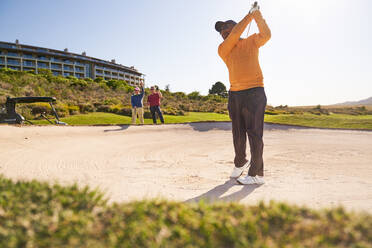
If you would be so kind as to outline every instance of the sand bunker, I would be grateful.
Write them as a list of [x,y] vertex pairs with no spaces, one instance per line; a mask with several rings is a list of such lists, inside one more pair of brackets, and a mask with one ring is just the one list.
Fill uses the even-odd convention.
[[254,204],[260,200],[277,200],[314,207],[328,207],[342,205],[350,209],[372,211],[372,132],[360,131],[325,130],[266,125],[264,135],[265,147],[264,152],[266,184],[262,186],[238,186],[234,180],[229,180],[229,175],[233,165],[233,149],[230,123],[197,123],[195,124],[150,126],[72,127],[22,127],[0,126],[0,173],[12,179],[35,179],[66,184],[77,182],[81,185],[89,185],[105,191],[112,201],[125,201],[150,197],[161,197],[174,200],[187,201],[197,201],[201,199],[242,202],[248,204]]

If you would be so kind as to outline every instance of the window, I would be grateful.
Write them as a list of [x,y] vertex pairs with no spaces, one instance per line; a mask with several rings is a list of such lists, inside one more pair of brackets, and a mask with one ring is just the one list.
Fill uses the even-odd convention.
[[25,58],[29,58],[34,59],[34,56],[31,54],[23,54],[24,59]]
[[4,44],[0,44],[0,47],[7,48],[16,48],[16,46],[14,45]]
[[35,66],[35,62],[29,61],[23,61],[23,65],[25,66],[34,67]]
[[53,69],[61,69],[62,67],[62,66],[58,64],[53,64],[52,62],[51,67]]
[[14,52],[9,52],[9,50],[7,55],[9,56],[18,57],[19,57],[19,54]]
[[57,76],[62,75],[62,73],[57,71],[52,71],[53,73],[53,75]]
[[35,49],[31,48],[22,47],[22,50],[29,51],[35,51]]
[[37,63],[38,67],[38,68],[42,68],[49,69],[49,64],[48,64],[44,62],[39,62]]
[[5,62],[4,58],[0,58],[0,64],[5,64]]
[[64,65],[63,69],[64,67],[64,70],[70,71],[73,71],[73,67],[72,66]]
[[14,59],[8,58],[7,61],[8,64],[11,65],[20,65],[20,61],[16,59]]
[[64,76],[69,76],[72,75],[68,72],[64,72]]
[[44,56],[38,56],[38,59],[41,60],[45,61],[49,61],[49,58],[48,58]]

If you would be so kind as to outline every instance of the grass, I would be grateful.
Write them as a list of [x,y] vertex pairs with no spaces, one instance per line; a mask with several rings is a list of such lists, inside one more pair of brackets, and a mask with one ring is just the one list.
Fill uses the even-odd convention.
[[100,247],[361,247],[372,247],[372,215],[365,213],[352,213],[340,208],[325,210],[315,210],[277,202],[261,203],[255,206],[247,206],[235,203],[183,203],[160,200],[149,200],[121,203],[108,204],[103,194],[98,191],[87,188],[80,188],[76,185],[67,186],[53,185],[36,181],[21,181],[15,182],[0,175],[0,247],[87,247],[91,248]]
[[[93,113],[79,115],[75,115],[60,119],[62,121],[67,123],[70,125],[97,125],[110,124],[114,125],[119,124],[131,124],[131,117],[109,113],[97,112]],[[209,113],[191,112],[186,115],[182,116],[164,115],[166,123],[185,123],[189,122],[212,121],[230,121],[228,115],[221,114],[215,113]],[[38,124],[48,124],[48,122],[44,120],[40,121],[32,121],[33,123]],[[152,119],[145,119],[145,124],[153,124]],[[138,119],[136,123],[139,123]],[[158,119],[158,123],[160,122]]]
[[[304,126],[308,127],[329,128],[354,129],[367,130],[372,130],[372,115],[349,115],[341,114],[319,115],[305,113],[303,114],[291,114],[269,115],[265,115],[265,122],[270,123],[292,125]],[[101,125],[106,124],[110,125],[123,124],[131,124],[131,117],[108,113],[95,112],[93,113],[78,115],[74,115],[61,119],[70,125]],[[190,112],[183,116],[164,115],[166,123],[182,123],[208,121],[230,121],[229,116],[225,114],[193,112]],[[32,121],[36,124],[49,124],[43,120],[41,121]],[[152,119],[145,119],[145,124],[152,124]]]
[[265,122],[270,123],[282,124],[304,126],[308,127],[329,128],[354,129],[367,130],[372,130],[372,115],[351,115],[339,114],[321,115],[317,115],[306,113],[298,115],[293,114],[271,115],[265,115]]

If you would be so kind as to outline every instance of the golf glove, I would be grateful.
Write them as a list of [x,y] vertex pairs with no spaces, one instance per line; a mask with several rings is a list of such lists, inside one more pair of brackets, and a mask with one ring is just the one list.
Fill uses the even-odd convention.
[[251,10],[249,12],[250,14],[254,12],[255,11],[259,10],[260,8],[257,4],[256,2],[254,5],[253,3]]

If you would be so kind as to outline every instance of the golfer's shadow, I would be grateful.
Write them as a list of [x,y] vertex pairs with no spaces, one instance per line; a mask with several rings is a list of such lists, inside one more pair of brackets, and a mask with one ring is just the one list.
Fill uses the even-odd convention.
[[121,128],[117,129],[107,129],[103,131],[105,132],[110,132],[121,131],[125,130],[129,128],[129,125],[117,125]]
[[[218,201],[229,202],[238,202],[243,199],[245,198],[253,192],[256,188],[260,187],[260,185],[241,185],[237,184],[236,179],[230,179],[223,184],[219,185],[205,193],[201,195],[194,198],[192,198],[186,201],[187,203],[203,201],[208,202],[214,202]],[[241,190],[240,190],[229,195],[228,195],[221,197],[224,193],[226,193],[229,189],[233,187],[234,186],[241,187]]]

